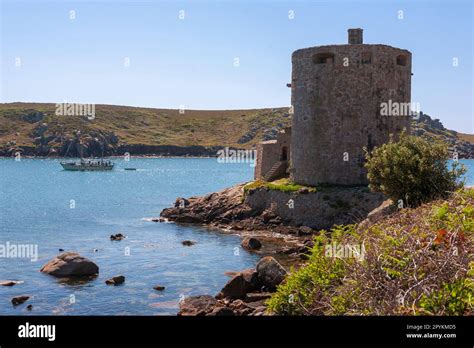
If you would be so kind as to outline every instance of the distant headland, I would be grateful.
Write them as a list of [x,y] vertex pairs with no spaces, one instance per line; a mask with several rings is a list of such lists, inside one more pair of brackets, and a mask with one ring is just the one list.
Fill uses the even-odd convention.
[[[287,107],[239,110],[210,110],[160,109],[107,105],[96,105],[94,118],[87,115],[56,115],[57,104],[49,103],[0,103],[0,156],[7,157],[13,156],[18,152],[25,156],[50,157],[63,157],[70,143],[80,134],[80,138],[84,145],[85,156],[101,156],[103,150],[106,156],[121,156],[127,153],[133,156],[172,156],[217,157],[219,151],[227,147],[235,149],[254,149],[259,142],[275,140],[280,131],[291,125],[291,110]],[[452,149],[456,148],[460,158],[474,158],[474,135],[460,133],[445,128],[440,120],[420,112],[419,117],[411,121],[411,132],[416,135],[442,139],[449,143]],[[68,156],[77,156],[72,148]],[[65,104],[59,104],[63,109]]]

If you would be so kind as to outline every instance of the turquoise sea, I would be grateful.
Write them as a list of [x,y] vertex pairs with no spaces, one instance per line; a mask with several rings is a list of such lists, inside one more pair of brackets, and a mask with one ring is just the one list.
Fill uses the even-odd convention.
[[[176,198],[204,194],[253,179],[253,168],[248,164],[218,163],[215,159],[165,158],[132,158],[130,162],[115,158],[116,168],[111,172],[69,172],[62,170],[58,160],[50,159],[0,159],[0,245],[13,244],[30,244],[38,246],[38,260],[32,261],[26,258],[0,258],[0,280],[19,280],[25,282],[12,287],[0,286],[0,315],[119,315],[160,315],[176,313],[179,300],[184,296],[217,293],[227,280],[226,271],[237,271],[254,266],[258,258],[240,248],[239,236],[219,233],[200,227],[150,222],[151,218],[159,216],[161,210],[172,205]],[[96,262],[100,268],[100,275],[92,281],[69,283],[39,272],[42,265],[60,253],[59,248],[69,251],[76,251]],[[121,286],[108,286],[103,282],[114,275],[124,275],[127,281]],[[468,185],[474,185],[474,160],[462,161],[469,170],[466,177]],[[32,299],[15,308],[10,303],[11,297],[28,294]],[[126,234],[127,238],[118,242],[110,241],[109,236],[116,233]],[[181,244],[182,240],[193,240],[198,243],[190,248]],[[167,288],[161,293],[153,289],[154,285],[162,285]],[[136,167],[138,171],[125,171],[125,167]],[[28,304],[33,304],[33,311],[25,309]]]
[[[43,315],[54,314],[99,315],[132,314],[141,315],[176,314],[178,301],[184,296],[203,294],[216,294],[228,279],[225,271],[236,271],[255,266],[258,257],[240,249],[240,237],[210,231],[199,227],[185,227],[170,223],[151,223],[150,218],[157,217],[162,209],[171,206],[177,197],[205,194],[252,179],[253,171],[249,164],[220,164],[214,159],[155,158],[151,159],[133,158],[129,162],[115,158],[116,168],[111,172],[64,172],[58,160],[44,159],[0,160],[0,244],[34,244],[38,246],[38,261],[22,258],[0,258],[0,280],[11,279],[25,282],[12,287],[0,286],[0,314],[22,314]],[[83,283],[67,283],[38,271],[42,265],[60,253],[59,248],[69,251],[76,251],[98,263],[100,275],[94,280]],[[127,281],[121,286],[107,286],[104,280],[116,275],[124,275]],[[33,296],[28,302],[15,308],[10,303],[11,298],[22,294]],[[128,237],[121,241],[110,241],[110,234],[123,233]],[[184,239],[198,242],[193,246],[187,247],[180,244]],[[152,288],[157,284],[167,288],[160,293]],[[125,171],[125,167],[136,167],[138,171]],[[32,312],[26,310],[27,304],[33,304]]]

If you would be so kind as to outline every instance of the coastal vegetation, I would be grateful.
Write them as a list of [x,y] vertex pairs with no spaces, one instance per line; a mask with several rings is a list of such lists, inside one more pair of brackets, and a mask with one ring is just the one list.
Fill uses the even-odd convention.
[[402,200],[405,206],[417,206],[422,203],[438,198],[444,198],[463,185],[459,181],[465,170],[458,162],[453,162],[449,170],[447,162],[450,158],[447,144],[441,141],[433,139],[429,141],[423,138],[409,135],[402,133],[397,143],[393,139],[370,152],[366,151],[366,157],[367,161],[365,165],[368,171],[369,187],[374,191],[384,193],[395,202]]
[[269,313],[291,315],[473,315],[474,263],[472,256],[474,251],[474,189],[457,190],[448,198],[425,203],[416,208],[406,208],[384,218],[368,227],[364,224],[341,226],[336,226],[329,231],[323,231],[314,238],[314,245],[308,253],[308,262],[297,271],[293,270],[267,303]]
[[[278,132],[278,129],[290,125],[291,121],[287,108],[235,110],[194,110],[162,109],[109,105],[95,105],[95,118],[71,115],[57,116],[55,104],[29,103],[0,104],[0,146],[12,142],[21,147],[37,146],[46,144],[58,148],[65,138],[72,138],[75,132],[79,130],[84,137],[89,135],[101,140],[103,135],[108,140],[112,134],[117,140],[115,147],[125,144],[153,146],[161,145],[188,146],[225,146],[243,148],[249,148],[264,139],[269,139]],[[43,143],[36,138],[44,138]]]
[[316,187],[310,187],[293,183],[289,178],[284,178],[269,182],[258,180],[249,183],[244,186],[244,192],[247,193],[258,188],[266,188],[270,190],[274,190],[284,192],[297,192],[301,190],[307,190],[307,192],[316,192]]
[[328,231],[323,230],[313,239],[314,245],[308,252],[308,262],[297,271],[293,270],[267,303],[269,313],[293,315],[472,315],[474,294],[474,189],[463,189],[459,179],[465,170],[454,163],[450,170],[447,166],[449,154],[447,145],[440,141],[430,141],[403,133],[397,143],[392,139],[387,143],[366,154],[369,186],[372,190],[384,193],[394,202],[402,201],[398,211],[389,210],[375,221],[369,219],[358,224],[335,226]]
[[[71,139],[80,133],[87,155],[101,156],[103,150],[105,155],[129,153],[134,154],[197,155],[216,155],[218,149],[213,147],[230,147],[244,149],[250,149],[262,141],[275,139],[279,130],[291,125],[291,117],[288,107],[240,110],[194,110],[160,109],[112,105],[94,105],[95,117],[67,115],[56,115],[56,103],[2,103],[0,107],[0,155],[9,156],[18,151],[29,155],[48,156],[63,156]],[[474,135],[459,133],[446,129],[438,119],[433,119],[424,113],[420,116],[412,121],[412,134],[431,140],[436,139],[449,144],[451,153],[456,148],[460,158],[474,158]],[[198,151],[191,146],[207,147],[209,151]]]

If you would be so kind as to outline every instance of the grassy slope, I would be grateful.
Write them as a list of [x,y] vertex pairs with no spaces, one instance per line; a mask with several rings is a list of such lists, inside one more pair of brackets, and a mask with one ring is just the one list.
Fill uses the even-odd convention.
[[[121,142],[132,144],[189,146],[194,145],[213,146],[213,145],[249,147],[262,139],[263,131],[278,124],[289,124],[288,108],[269,109],[206,111],[186,110],[184,114],[179,114],[179,110],[129,107],[125,106],[96,105],[96,116],[94,120],[88,120],[84,117],[72,116],[55,116],[55,104],[9,103],[0,105],[0,145],[15,139],[17,145],[32,145],[33,139],[31,132],[37,124],[24,121],[21,117],[36,110],[42,112],[47,116],[40,123],[46,122],[48,126],[48,134],[70,135],[73,130],[80,129],[84,135],[92,130],[112,132],[119,136]],[[251,127],[257,129],[255,137],[245,144],[238,144],[239,138],[248,132]]]
[[[431,202],[414,209],[404,209],[367,227],[363,224],[355,226],[335,227],[331,232],[322,234],[315,238],[315,245],[311,251],[307,264],[298,270],[292,272],[269,301],[269,311],[284,314],[342,315],[473,315],[474,293],[474,189],[456,192],[448,199]],[[364,248],[363,256],[344,253],[336,256],[325,247],[334,245]]]
[[459,139],[472,143],[474,143],[474,134],[467,134],[461,133],[457,133]]
[[[249,148],[263,140],[264,132],[272,128],[280,128],[291,125],[291,118],[288,113],[288,108],[241,110],[217,110],[211,111],[199,110],[187,110],[181,115],[177,109],[160,109],[107,105],[96,105],[96,119],[90,120],[84,117],[72,116],[55,116],[55,104],[27,103],[8,103],[0,105],[0,146],[14,140],[18,146],[33,145],[34,140],[33,129],[43,123],[49,124],[45,135],[70,138],[74,130],[79,130],[85,135],[92,132],[107,133],[115,133],[119,138],[119,144],[169,145],[184,146],[198,145],[207,146],[231,146],[241,148]],[[434,137],[447,141],[465,140],[474,143],[474,135],[458,133],[443,129],[436,129],[430,122],[413,124],[413,129],[422,129],[427,137]],[[24,116],[36,112],[41,112],[46,115],[44,119],[36,123],[27,121]],[[245,142],[239,142],[240,137],[250,134]],[[62,140],[53,140],[52,144],[56,143]]]

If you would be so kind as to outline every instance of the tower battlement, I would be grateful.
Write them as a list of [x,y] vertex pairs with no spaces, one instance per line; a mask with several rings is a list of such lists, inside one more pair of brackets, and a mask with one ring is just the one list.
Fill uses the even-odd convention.
[[387,116],[380,112],[383,104],[406,104],[411,102],[411,53],[407,50],[380,44],[363,44],[363,29],[348,29],[348,44],[311,47],[297,50],[292,55],[292,68],[291,101],[293,112],[291,133],[287,130],[286,135],[292,134],[289,146],[287,140],[258,146],[257,159],[256,179],[266,178],[267,168],[277,168],[280,148],[290,148],[289,164],[291,178],[295,183],[313,186],[322,184],[343,185],[364,185],[368,184],[364,161],[364,148],[370,150],[389,141],[391,133],[396,137],[405,128],[409,133],[410,115],[397,115]]

